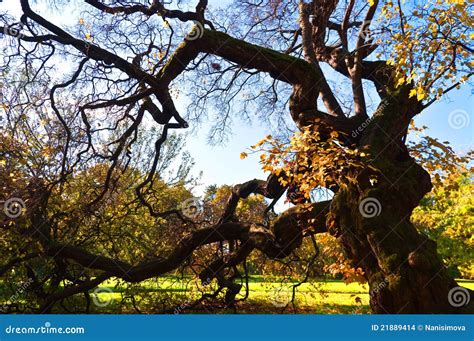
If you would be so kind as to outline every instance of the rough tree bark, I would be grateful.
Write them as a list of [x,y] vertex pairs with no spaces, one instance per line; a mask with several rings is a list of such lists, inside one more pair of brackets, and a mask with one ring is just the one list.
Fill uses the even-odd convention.
[[[410,221],[411,214],[423,196],[431,190],[432,186],[429,174],[411,158],[403,142],[405,132],[413,113],[412,108],[417,104],[409,100],[406,91],[398,91],[386,96],[370,123],[362,134],[359,145],[368,147],[369,152],[374,156],[371,165],[377,169],[377,183],[371,184],[370,177],[372,171],[368,170],[359,175],[357,185],[338,191],[334,197],[329,215],[329,232],[338,238],[347,255],[354,265],[362,267],[370,287],[370,305],[374,313],[473,313],[472,294],[469,306],[455,308],[448,301],[449,291],[458,285],[448,273],[436,251],[436,243],[418,232]],[[368,206],[372,200],[372,207],[363,207],[364,199]]]

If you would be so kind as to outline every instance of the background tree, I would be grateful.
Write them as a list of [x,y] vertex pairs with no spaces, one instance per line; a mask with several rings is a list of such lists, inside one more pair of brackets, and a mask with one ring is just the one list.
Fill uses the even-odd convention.
[[438,251],[450,272],[457,277],[468,278],[472,279],[474,277],[473,268],[473,257],[474,253],[473,236],[473,230],[472,211],[474,207],[472,194],[473,188],[472,178],[460,175],[445,182],[444,186],[441,186],[432,193],[424,198],[414,212],[412,219],[419,230],[437,241]]

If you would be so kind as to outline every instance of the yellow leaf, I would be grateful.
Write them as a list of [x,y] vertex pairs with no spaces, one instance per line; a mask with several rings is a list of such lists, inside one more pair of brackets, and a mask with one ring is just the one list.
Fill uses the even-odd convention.
[[419,101],[423,100],[426,96],[426,93],[422,92],[421,93],[417,93],[417,100]]
[[244,159],[249,155],[247,153],[243,152],[241,152],[240,155],[240,159]]
[[426,92],[425,91],[420,85],[417,89],[417,100],[419,101],[423,100],[426,96]]
[[264,144],[267,140],[267,138],[265,138],[263,139],[258,142],[252,147],[259,147]]

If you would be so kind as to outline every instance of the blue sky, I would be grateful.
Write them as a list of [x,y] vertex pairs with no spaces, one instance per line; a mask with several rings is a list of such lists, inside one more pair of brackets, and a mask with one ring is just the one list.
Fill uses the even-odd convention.
[[[429,127],[428,134],[433,137],[437,137],[442,141],[446,140],[451,142],[457,152],[462,153],[466,152],[474,147],[474,88],[466,83],[461,89],[453,91],[428,108],[421,114],[417,118],[415,122],[420,125],[425,125]],[[450,114],[452,121],[453,114],[455,117],[457,113],[461,116],[468,117],[464,124],[450,124]]]
[[[206,139],[211,125],[206,124],[194,135],[190,136],[187,148],[195,158],[196,163],[195,172],[203,171],[202,181],[204,185],[213,184],[238,184],[257,177],[262,179],[266,177],[259,167],[259,155],[251,155],[244,160],[240,159],[239,154],[271,132],[265,127],[257,123],[250,125],[236,120],[232,128],[233,133],[226,144],[215,146],[207,144]],[[463,154],[474,147],[474,99],[473,88],[466,84],[460,90],[454,90],[427,109],[414,120],[419,126],[424,125],[428,126],[427,134],[432,137],[436,137],[441,141],[449,141],[457,152]],[[459,115],[458,119],[464,119],[458,125],[450,124],[450,113],[452,122],[454,116]]]

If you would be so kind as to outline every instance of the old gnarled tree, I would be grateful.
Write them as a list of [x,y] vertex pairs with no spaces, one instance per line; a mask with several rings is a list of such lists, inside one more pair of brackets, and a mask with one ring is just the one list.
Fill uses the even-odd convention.
[[[432,16],[415,6],[363,0],[263,1],[237,1],[226,13],[208,13],[208,1],[199,0],[194,10],[186,11],[155,1],[77,1],[79,24],[40,15],[29,0],[21,0],[21,21],[3,13],[0,31],[6,45],[1,71],[13,90],[4,94],[12,132],[44,109],[51,115],[45,139],[40,137],[37,144],[49,143],[48,157],[36,156],[43,161],[30,166],[31,157],[21,161],[20,166],[2,165],[21,180],[3,180],[6,197],[21,197],[26,204],[25,214],[17,219],[2,218],[1,225],[14,242],[28,243],[0,269],[1,275],[25,263],[41,303],[38,311],[49,312],[61,300],[92,289],[113,276],[128,282],[138,282],[173,271],[188,261],[197,251],[210,244],[229,242],[229,252],[216,255],[199,274],[204,283],[215,279],[231,304],[240,288],[226,270],[238,268],[255,249],[272,259],[286,258],[312,235],[329,231],[336,238],[355,267],[361,267],[371,289],[370,304],[374,313],[462,313],[474,311],[474,297],[469,305],[458,309],[448,303],[448,292],[457,285],[438,256],[435,243],[417,231],[410,221],[411,212],[432,186],[429,174],[411,157],[405,141],[410,122],[440,95],[457,86],[456,69],[466,82],[471,73],[462,73],[471,48],[465,40],[467,3],[456,1],[431,5]],[[78,234],[84,221],[72,219],[78,214],[94,216],[104,202],[113,201],[121,182],[132,180],[133,191],[127,201],[147,211],[151,224],[196,225],[177,208],[159,209],[155,195],[163,150],[171,130],[190,128],[207,106],[218,108],[215,131],[222,133],[238,110],[227,104],[240,98],[245,115],[256,109],[264,120],[286,121],[287,111],[308,149],[300,148],[283,170],[275,166],[267,180],[250,180],[234,187],[218,221],[191,229],[166,252],[141,259],[120,259],[120,249],[107,256],[92,251],[84,234]],[[276,200],[285,192],[295,205],[266,224],[239,221],[234,215],[239,201],[255,193]],[[150,123],[162,129],[158,137],[141,152],[133,149],[142,128]],[[35,138],[30,132],[1,146],[9,161],[22,158],[10,150],[17,142],[24,151]],[[50,260],[51,277],[42,283],[28,263],[37,258]],[[98,179],[81,198],[70,199],[68,188],[89,177]],[[189,93],[191,115],[179,112],[173,95],[178,88]],[[308,193],[320,186],[335,192],[331,201],[310,202]],[[365,214],[363,204],[369,199],[376,203],[377,214]],[[368,92],[381,98],[375,109],[367,103]],[[328,146],[326,163],[318,161],[318,148]],[[347,84],[342,93],[332,85],[335,78]],[[71,10],[67,1],[50,1],[65,11]],[[88,276],[75,276],[73,269],[78,265]],[[97,230],[87,230],[100,232],[105,220],[97,220]],[[345,171],[331,171],[332,161]],[[60,201],[78,200],[72,208]],[[114,239],[113,231],[97,241]],[[194,22],[192,30],[186,34],[187,22]],[[54,68],[68,71],[59,77]]]

